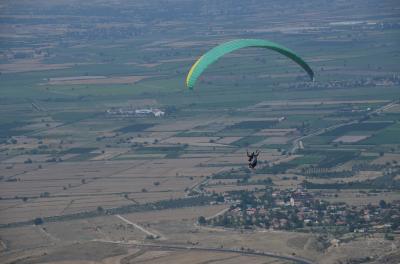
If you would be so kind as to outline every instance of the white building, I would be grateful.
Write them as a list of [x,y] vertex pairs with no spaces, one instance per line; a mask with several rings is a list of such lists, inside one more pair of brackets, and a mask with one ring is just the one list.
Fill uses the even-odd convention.
[[152,109],[152,113],[153,113],[155,117],[161,117],[165,115],[165,112],[162,111],[158,109]]
[[165,115],[165,112],[164,112],[159,109],[155,109],[151,108],[152,109],[139,109],[135,110],[135,114],[138,115],[148,115],[152,114],[156,117],[161,117]]
[[111,109],[106,110],[107,114],[113,115],[128,116],[145,116],[152,115],[155,117],[161,117],[165,115],[165,112],[160,110],[161,109],[152,109],[154,108],[146,109],[135,109],[135,110],[131,108],[123,109],[125,108],[111,108]]

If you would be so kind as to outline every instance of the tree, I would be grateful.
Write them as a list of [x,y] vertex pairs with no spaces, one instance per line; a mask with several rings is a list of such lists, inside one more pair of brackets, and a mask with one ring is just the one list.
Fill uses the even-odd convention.
[[223,203],[225,201],[224,196],[220,195],[218,195],[216,199],[216,202]]
[[207,224],[205,223],[207,222],[204,216],[200,216],[198,219],[198,223],[201,225]]
[[389,232],[386,232],[384,238],[387,240],[393,241],[394,240],[394,236],[393,235],[388,233]]
[[35,219],[34,222],[35,225],[42,225],[44,222],[43,218],[38,217],[38,218]]
[[48,192],[44,192],[40,194],[41,199],[42,198],[45,198],[50,196],[50,193]]

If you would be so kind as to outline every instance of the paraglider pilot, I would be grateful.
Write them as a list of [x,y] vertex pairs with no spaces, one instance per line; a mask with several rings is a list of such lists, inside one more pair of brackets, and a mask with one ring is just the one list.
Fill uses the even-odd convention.
[[261,152],[257,150],[255,154],[255,152],[252,152],[250,155],[248,151],[247,150],[247,155],[249,163],[249,165],[248,163],[249,168],[255,169],[255,168],[257,165],[257,160],[258,156],[260,153]]

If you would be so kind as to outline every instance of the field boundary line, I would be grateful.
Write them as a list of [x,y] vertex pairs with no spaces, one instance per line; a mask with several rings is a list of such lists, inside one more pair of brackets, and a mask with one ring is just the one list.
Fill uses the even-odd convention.
[[116,217],[128,224],[132,225],[136,228],[140,230],[148,235],[153,237],[154,238],[160,238],[164,240],[165,238],[164,236],[156,234],[147,230],[141,226],[133,222],[118,214],[117,213]]

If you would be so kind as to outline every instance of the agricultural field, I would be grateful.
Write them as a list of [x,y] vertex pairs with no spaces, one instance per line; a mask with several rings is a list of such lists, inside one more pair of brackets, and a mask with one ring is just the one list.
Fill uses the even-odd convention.
[[[249,217],[232,227],[214,225],[244,201],[234,198],[238,193],[261,199],[268,189],[275,193],[306,192],[314,200],[367,212],[373,208],[388,209],[400,200],[400,14],[396,0],[314,1],[217,1],[152,0],[148,1],[60,0],[15,1],[4,0],[0,7],[0,263],[42,263],[62,264],[95,263],[255,263],[322,263],[396,263],[400,254],[400,231],[395,222],[389,227],[380,222],[370,229],[321,228],[316,225],[297,229],[279,228],[279,223],[285,222],[283,216],[268,227],[255,224],[255,217]],[[260,49],[242,49],[226,56],[208,68],[191,91],[184,86],[189,67],[205,52],[218,44],[237,38],[269,39],[296,51],[315,71],[315,81],[311,81],[297,65],[276,52]],[[249,169],[247,153],[257,150],[261,153],[255,170]],[[280,202],[290,210],[298,200]],[[242,208],[256,210],[250,202]],[[395,212],[389,219],[400,221]],[[299,213],[307,210],[296,206]]]

